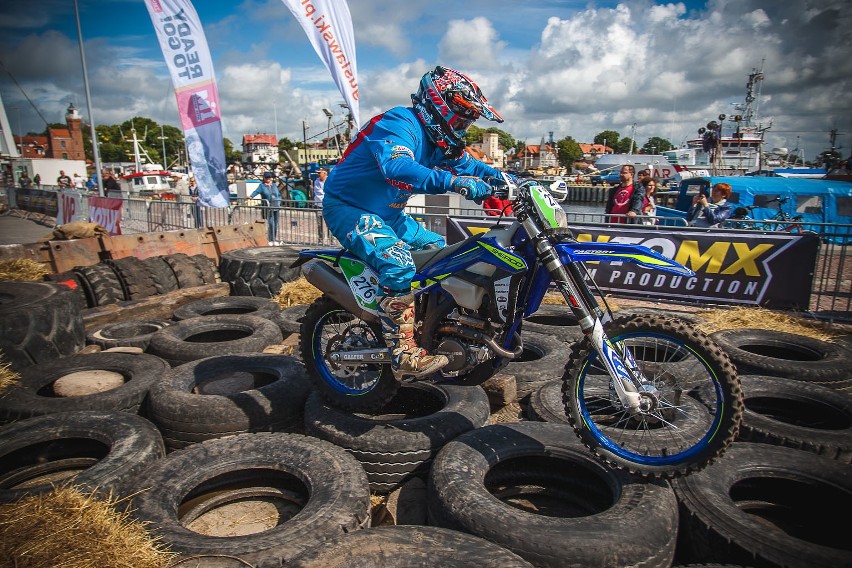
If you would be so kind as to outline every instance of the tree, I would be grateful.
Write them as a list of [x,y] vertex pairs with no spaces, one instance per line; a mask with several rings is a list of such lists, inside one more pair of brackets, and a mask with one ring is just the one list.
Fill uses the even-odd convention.
[[669,140],[656,136],[650,138],[641,148],[642,153],[649,154],[661,154],[661,153],[675,148],[673,144]]
[[567,168],[569,172],[573,169],[573,164],[583,158],[583,153],[578,144],[572,137],[568,136],[556,142],[558,153],[558,158],[560,165]]
[[618,141],[617,146],[609,145],[612,147],[619,153],[625,154],[634,153],[638,148],[633,139],[629,137],[625,137]]
[[614,131],[610,130],[605,130],[596,135],[593,140],[595,144],[599,144],[604,145],[617,150],[620,138],[620,134]]
[[238,150],[235,150],[233,143],[227,138],[223,138],[225,157],[227,163],[242,163],[242,152]]

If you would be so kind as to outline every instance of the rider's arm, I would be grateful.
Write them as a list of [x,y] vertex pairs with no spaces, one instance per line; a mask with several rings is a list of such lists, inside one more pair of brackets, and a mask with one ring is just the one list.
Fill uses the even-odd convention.
[[414,115],[408,116],[404,114],[388,112],[374,126],[373,131],[361,142],[368,146],[384,177],[389,183],[416,193],[441,194],[451,190],[453,175],[449,172],[432,168],[438,164],[433,155],[429,155],[431,146],[421,138],[422,130]]
[[481,178],[492,177],[500,177],[500,170],[492,167],[472,157],[469,153],[465,151],[460,159],[452,161],[446,161],[441,164],[441,167],[448,169],[456,175],[462,175],[473,176]]

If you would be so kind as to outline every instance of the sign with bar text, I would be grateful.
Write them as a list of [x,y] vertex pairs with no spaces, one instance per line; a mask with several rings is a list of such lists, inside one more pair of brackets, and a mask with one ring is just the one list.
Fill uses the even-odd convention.
[[347,105],[350,109],[356,131],[360,130],[358,81],[354,35],[350,12],[346,0],[281,0],[290,10],[304,30],[309,40],[331,74]]
[[[696,273],[695,277],[685,277],[647,268],[631,263],[586,263],[586,267],[597,286],[603,291],[626,297],[649,299],[680,299],[718,304],[756,305],[776,309],[808,309],[820,241],[816,234],[756,233],[694,230],[676,228],[655,230],[626,226],[615,228],[593,225],[575,225],[570,228],[579,242],[626,243],[643,245],[679,262]],[[447,227],[447,243],[451,244],[488,230],[497,221],[450,217]]]
[[228,207],[229,195],[218,92],[211,57],[205,36],[197,14],[190,0],[144,0],[153,24],[174,86],[179,115],[191,166],[199,189],[199,202],[205,207]]
[[89,218],[90,222],[98,224],[105,228],[110,235],[122,235],[120,223],[121,219],[123,200],[119,198],[95,197],[88,197],[88,204]]

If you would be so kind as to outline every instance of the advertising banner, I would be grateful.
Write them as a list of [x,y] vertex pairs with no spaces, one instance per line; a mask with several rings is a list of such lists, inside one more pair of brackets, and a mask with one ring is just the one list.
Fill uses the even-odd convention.
[[[820,241],[816,234],[793,235],[782,233],[765,234],[721,231],[700,231],[679,229],[657,230],[626,226],[615,228],[587,225],[574,225],[571,229],[579,242],[606,242],[640,244],[677,261],[695,272],[695,277],[684,277],[646,268],[630,263],[586,263],[587,268],[594,281],[602,291],[635,298],[681,299],[719,304],[755,305],[776,309],[808,309]],[[452,244],[470,236],[487,231],[495,222],[484,219],[450,218],[447,229],[447,243]]]
[[317,53],[326,65],[351,112],[354,121],[355,131],[360,130],[358,82],[354,36],[350,12],[346,0],[282,0],[296,18],[304,30]]
[[206,207],[228,207],[229,195],[219,101],[212,61],[205,36],[197,14],[190,0],[144,0],[155,29],[174,86],[181,124],[185,137],[190,163],[199,188],[199,202]]
[[102,226],[108,231],[110,235],[122,235],[120,224],[123,200],[118,198],[96,197],[88,197],[88,206],[90,222],[96,223]]
[[82,193],[78,191],[63,191],[58,193],[58,213],[56,219],[56,223],[60,225],[78,221],[85,221],[87,216],[83,200]]
[[13,189],[15,196],[15,208],[26,211],[53,217],[56,217],[58,210],[58,204],[57,193],[54,191],[31,189],[24,189],[17,188]]

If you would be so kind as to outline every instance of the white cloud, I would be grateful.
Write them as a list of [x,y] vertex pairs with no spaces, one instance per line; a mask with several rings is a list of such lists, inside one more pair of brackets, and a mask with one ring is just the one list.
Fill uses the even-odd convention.
[[447,31],[439,43],[439,53],[442,61],[453,68],[477,70],[499,68],[499,57],[506,43],[499,40],[498,35],[489,20],[483,17],[477,17],[470,20],[451,20],[448,24]]

